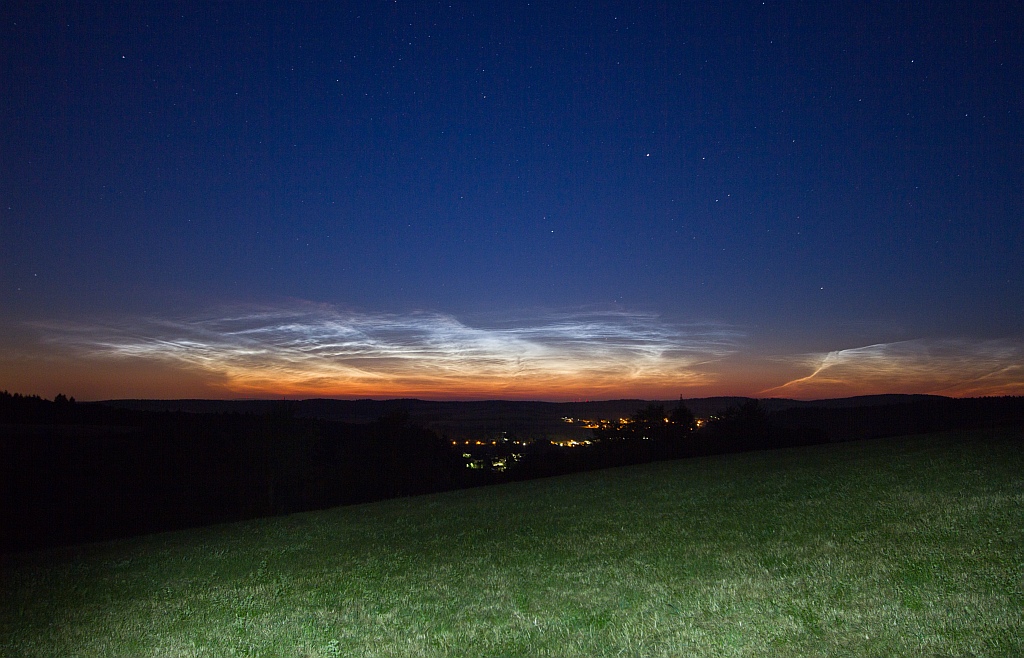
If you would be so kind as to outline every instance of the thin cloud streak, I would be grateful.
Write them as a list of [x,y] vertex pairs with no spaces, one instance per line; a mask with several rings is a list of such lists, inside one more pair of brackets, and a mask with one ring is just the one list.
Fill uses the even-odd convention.
[[778,397],[819,398],[894,392],[921,393],[966,397],[1024,394],[1024,347],[1008,341],[921,340],[871,345],[779,360],[801,361],[810,373],[759,393]]
[[136,320],[112,325],[41,326],[49,342],[90,358],[155,360],[207,374],[234,395],[416,396],[441,397],[567,397],[674,391],[715,382],[715,374],[704,365],[737,352],[744,335],[734,328],[716,324],[669,325],[654,314],[590,313],[543,318],[531,324],[499,328],[470,326],[453,317],[437,313],[389,314],[357,313],[311,304],[285,309],[247,309],[220,317]]

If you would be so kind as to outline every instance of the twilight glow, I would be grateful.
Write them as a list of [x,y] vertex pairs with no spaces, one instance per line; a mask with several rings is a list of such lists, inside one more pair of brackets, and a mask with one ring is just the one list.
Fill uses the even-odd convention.
[[[251,397],[417,397],[433,399],[607,399],[620,397],[667,398],[733,394],[808,399],[900,391],[961,396],[1024,394],[1024,348],[1006,341],[918,340],[843,349],[823,354],[765,355],[756,354],[745,330],[720,324],[672,324],[652,314],[617,312],[546,314],[527,326],[507,323],[473,326],[448,315],[421,312],[403,315],[356,313],[321,304],[295,303],[286,307],[232,308],[230,312],[178,319],[139,318],[83,323],[35,323],[36,346],[7,364],[9,376],[52,376],[57,368],[73,381],[75,372],[111,372],[107,391],[92,396]],[[757,362],[769,363],[774,385],[758,389],[764,382],[751,377]]]

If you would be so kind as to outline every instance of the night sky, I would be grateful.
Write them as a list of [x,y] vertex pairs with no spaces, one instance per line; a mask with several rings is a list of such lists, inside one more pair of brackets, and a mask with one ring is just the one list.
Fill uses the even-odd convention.
[[1005,2],[453,3],[380,1],[341,3],[1,3],[0,16],[0,389],[50,397],[369,397],[578,399],[703,397],[722,394],[811,399],[873,393],[1024,394],[1024,8]]

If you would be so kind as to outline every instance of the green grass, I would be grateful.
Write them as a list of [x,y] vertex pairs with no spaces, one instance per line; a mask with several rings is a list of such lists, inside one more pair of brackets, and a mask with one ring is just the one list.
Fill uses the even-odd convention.
[[0,592],[0,655],[9,656],[754,656],[1014,656],[1024,654],[1024,445],[1020,431],[933,435],[653,464],[325,511],[6,558]]

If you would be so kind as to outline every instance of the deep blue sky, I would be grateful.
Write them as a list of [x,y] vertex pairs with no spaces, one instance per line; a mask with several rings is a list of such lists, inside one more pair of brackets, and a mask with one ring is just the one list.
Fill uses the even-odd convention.
[[0,388],[79,397],[297,394],[548,397],[741,393],[809,397],[867,392],[1024,393],[1024,11],[1008,3],[560,3],[237,3],[60,4],[9,2],[0,7],[0,324]]

